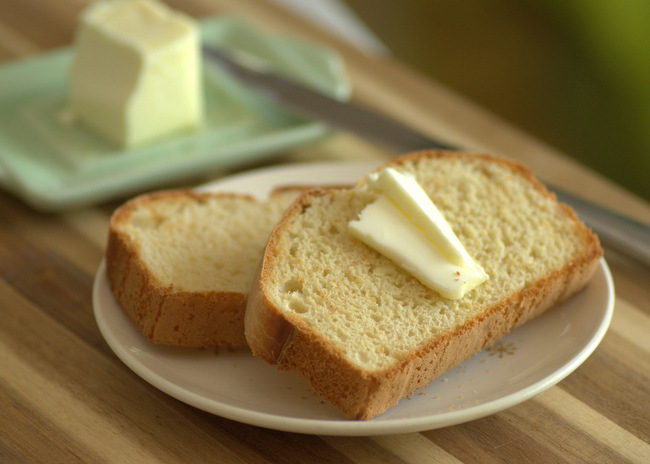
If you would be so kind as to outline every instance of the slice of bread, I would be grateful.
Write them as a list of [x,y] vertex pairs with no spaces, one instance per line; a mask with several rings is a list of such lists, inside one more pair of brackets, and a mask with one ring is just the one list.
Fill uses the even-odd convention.
[[244,334],[244,314],[248,292],[271,230],[284,211],[304,188],[285,188],[272,193],[268,201],[258,201],[246,194],[198,193],[188,190],[166,191],[143,195],[128,202],[114,212],[111,219],[106,257],[107,276],[115,298],[145,336],[155,343],[188,347],[223,346],[238,347],[246,345]]
[[490,156],[444,152],[420,152],[401,157],[388,164],[400,171],[412,172],[450,224],[470,255],[487,273],[490,279],[458,300],[445,299],[350,234],[347,223],[378,195],[365,187],[363,180],[352,189],[318,190],[305,193],[288,210],[273,231],[249,297],[245,322],[246,338],[254,354],[281,369],[294,370],[306,378],[317,393],[337,406],[350,418],[367,419],[380,414],[406,396],[515,328],[583,288],[596,270],[602,253],[598,239],[566,205],[559,204],[553,195],[523,165]]

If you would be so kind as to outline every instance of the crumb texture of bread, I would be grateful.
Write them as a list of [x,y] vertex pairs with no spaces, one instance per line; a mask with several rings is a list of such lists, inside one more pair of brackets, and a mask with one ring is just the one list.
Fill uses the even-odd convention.
[[106,257],[107,274],[113,294],[144,335],[156,343],[192,347],[213,346],[245,346],[243,319],[248,292],[270,232],[280,216],[298,194],[295,190],[275,195],[267,201],[258,201],[246,195],[219,193],[197,193],[186,190],[160,192],[144,195],[128,202],[116,211],[111,219]]
[[348,224],[377,196],[360,182],[355,188],[306,194],[282,219],[271,237],[257,284],[250,299],[246,317],[246,335],[254,353],[282,369],[296,370],[310,381],[316,392],[341,408],[351,418],[366,419],[384,411],[399,400],[516,327],[583,287],[595,270],[602,251],[596,237],[521,165],[489,156],[428,152],[404,156],[389,164],[400,171],[412,173],[442,213],[468,252],[486,272],[490,278],[457,301],[443,298],[348,232]]

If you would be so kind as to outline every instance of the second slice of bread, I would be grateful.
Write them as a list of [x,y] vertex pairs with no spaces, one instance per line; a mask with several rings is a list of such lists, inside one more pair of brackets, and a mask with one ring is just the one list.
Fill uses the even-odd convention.
[[107,276],[115,298],[145,336],[155,343],[188,347],[221,346],[239,347],[247,345],[244,335],[244,312],[250,286],[271,230],[284,211],[304,188],[288,188],[273,193],[267,201],[258,201],[247,195],[223,193],[199,193],[188,190],[166,191],[143,195],[128,202],[118,209],[111,218],[106,256]]
[[361,184],[352,189],[309,191],[290,208],[273,231],[248,302],[245,327],[247,340],[254,354],[282,369],[294,370],[306,378],[317,393],[342,409],[350,418],[365,419],[373,417],[518,326],[583,288],[596,270],[602,251],[598,240],[567,206],[558,204],[552,194],[522,165],[489,156],[438,152],[426,152],[403,156],[389,165],[399,170],[412,173],[446,218],[471,256],[490,275],[488,280],[458,300],[445,299],[416,280],[411,275],[351,235],[347,225],[378,195]]

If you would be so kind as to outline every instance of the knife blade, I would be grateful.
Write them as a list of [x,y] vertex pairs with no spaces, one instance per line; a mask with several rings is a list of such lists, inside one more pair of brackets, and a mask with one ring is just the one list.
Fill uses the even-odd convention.
[[[241,52],[204,46],[203,55],[210,62],[216,64],[239,82],[279,105],[305,118],[324,122],[334,127],[351,132],[380,145],[401,152],[405,152],[423,149],[440,149],[457,151],[461,148],[440,142],[420,133],[397,121],[365,107],[349,102],[343,102],[330,97],[299,82],[283,76],[275,72],[264,62]],[[640,263],[650,268],[650,226],[614,212],[547,184],[550,189],[555,192],[559,200],[571,206],[582,220],[597,233],[604,243]]]

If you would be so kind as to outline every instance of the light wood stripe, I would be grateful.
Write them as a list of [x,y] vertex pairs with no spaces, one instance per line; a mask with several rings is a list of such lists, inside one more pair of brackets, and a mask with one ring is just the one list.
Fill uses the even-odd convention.
[[[647,352],[633,340],[628,337],[624,336],[617,330],[611,330],[601,344],[607,346],[607,355],[613,358],[619,365],[627,367],[630,379],[646,378],[650,382],[650,356],[647,356]],[[647,338],[650,332],[646,332],[645,338]]]
[[552,388],[537,396],[534,401],[538,402],[570,423],[576,429],[592,437],[618,453],[631,462],[641,464],[646,464],[650,455],[650,445],[597,412],[560,388]]
[[413,464],[429,463],[454,464],[462,462],[419,433],[409,433],[411,434],[385,435],[372,437],[373,441],[383,448],[402,459],[404,463]]
[[[650,315],[647,313],[630,304],[623,298],[617,297],[616,300],[614,313],[609,330],[613,331],[640,350],[644,351],[646,354],[650,354]],[[645,369],[646,373],[650,371]]]
[[[21,395],[20,402],[55,430],[61,430],[61,442],[54,442],[55,447],[65,447],[65,441],[72,437],[89,452],[112,462],[151,462],[178,463],[201,462],[208,455],[219,456],[218,462],[231,463],[244,462],[234,453],[216,440],[218,434],[212,437],[182,414],[169,406],[165,395],[152,388],[128,371],[118,360],[98,354],[66,329],[46,317],[34,306],[0,282],[0,307],[9,308],[3,315],[5,320],[0,329],[0,350],[3,367],[0,371],[1,383]],[[149,446],[143,446],[140,439],[144,436],[148,436]]]

